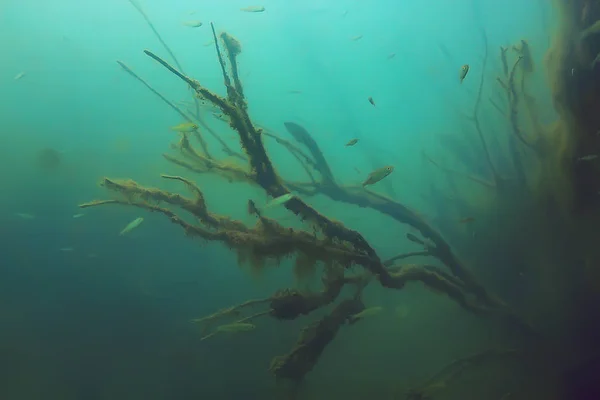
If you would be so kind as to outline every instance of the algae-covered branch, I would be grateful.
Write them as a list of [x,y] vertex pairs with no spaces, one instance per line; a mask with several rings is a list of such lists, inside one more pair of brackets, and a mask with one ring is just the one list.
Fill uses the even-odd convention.
[[[193,321],[209,331],[217,321],[234,320],[233,324],[219,326],[222,331],[246,329],[248,323],[263,317],[290,320],[335,303],[345,285],[355,287],[353,298],[342,299],[324,318],[305,327],[293,350],[285,356],[275,358],[270,369],[277,377],[300,381],[315,364],[323,350],[352,315],[360,313],[365,307],[361,299],[362,289],[373,281],[392,289],[401,289],[410,281],[418,281],[454,301],[467,311],[482,315],[498,314],[518,321],[504,304],[488,292],[462,263],[441,234],[405,205],[371,191],[344,186],[338,183],[317,143],[303,127],[291,122],[284,124],[296,143],[285,140],[257,126],[250,117],[236,61],[242,50],[241,44],[227,32],[220,35],[223,52],[213,27],[214,41],[227,95],[221,97],[150,50],[144,52],[195,91],[196,97],[215,106],[238,136],[247,165],[231,164],[208,153],[201,140],[203,129],[193,125],[194,129],[182,133],[174,155],[165,155],[166,159],[193,174],[213,173],[229,181],[244,181],[262,189],[274,199],[286,196],[285,207],[312,228],[307,230],[285,227],[279,221],[265,217],[250,200],[247,210],[256,217],[256,224],[250,227],[241,222],[212,212],[204,197],[202,189],[189,177],[162,175],[166,179],[182,182],[191,197],[157,188],[148,188],[130,180],[126,181],[104,178],[101,184],[115,196],[109,200],[97,200],[80,206],[87,207],[114,204],[141,208],[148,211],[161,213],[183,229],[186,235],[224,244],[238,255],[239,263],[249,263],[254,269],[261,269],[268,262],[278,263],[287,258],[294,258],[294,274],[299,277],[322,271],[322,291],[308,292],[285,288],[265,299],[248,302]],[[396,264],[412,254],[398,256],[384,262],[362,234],[323,214],[301,199],[316,193],[324,194],[332,200],[374,209],[401,223],[411,225],[421,233],[422,239],[413,234],[409,239],[423,246],[423,251],[413,254],[433,256],[446,265],[448,271],[431,265]],[[265,138],[274,139],[301,162],[311,181],[305,184],[285,181],[271,160],[264,144]],[[241,318],[241,311],[262,306],[260,311]],[[192,214],[193,219],[186,219],[181,212]],[[351,271],[352,266],[362,267],[361,272]],[[200,143],[200,149],[194,146],[193,141]],[[150,87],[131,71],[134,77]]]

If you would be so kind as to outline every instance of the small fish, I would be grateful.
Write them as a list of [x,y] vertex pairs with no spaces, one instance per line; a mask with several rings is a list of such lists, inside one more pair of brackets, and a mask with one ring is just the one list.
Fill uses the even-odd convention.
[[212,115],[216,118],[222,121],[227,122],[228,122],[227,116],[223,115],[225,114],[213,112]]
[[256,326],[254,324],[250,323],[232,323],[230,324],[222,325],[218,327],[217,328],[218,331],[225,332],[241,332],[254,330]]
[[[195,105],[194,102],[185,100],[179,100],[175,101],[176,104],[185,107],[191,107]],[[212,42],[213,41],[209,42],[212,43]]]
[[357,174],[361,174],[361,171],[357,168],[355,167],[353,168]]
[[137,218],[128,224],[119,234],[119,236],[122,236],[126,234],[140,225],[144,220],[144,218],[140,217],[138,218]]
[[355,138],[353,139],[352,139],[345,144],[345,148],[346,147],[354,146],[359,140],[360,139]]
[[380,314],[383,310],[383,307],[379,306],[375,306],[377,307],[373,307],[367,308],[360,312],[349,317],[348,320],[349,323],[352,324],[360,319]]
[[263,12],[265,11],[265,7],[261,6],[249,6],[247,7],[239,9],[244,12],[248,12],[255,13]]
[[581,32],[579,40],[583,40],[590,36],[600,32],[600,20],[598,20],[592,25],[588,27],[588,28]]
[[73,218],[76,218],[74,219],[82,217],[86,214],[81,213],[73,215]]
[[374,106],[376,106],[374,101],[372,97],[368,97],[368,99],[369,103],[373,105]]
[[468,64],[466,64],[461,67],[459,74],[460,83],[464,82],[463,81],[466,77],[468,73],[470,68]]
[[288,202],[294,198],[294,194],[289,193],[278,197],[270,201],[265,207],[266,208],[274,207],[280,205],[282,205]]
[[598,155],[592,154],[590,155],[588,155],[578,158],[578,161],[592,161],[597,159],[598,157]]
[[215,43],[213,42],[215,41],[211,40],[206,42],[202,45],[206,47],[213,45]]
[[465,224],[466,223],[470,223],[475,221],[475,218],[473,217],[465,217],[467,218],[463,218],[459,220],[459,223]]
[[350,38],[350,40],[355,41],[356,41],[360,40],[363,36],[362,33],[361,35],[357,35]]
[[15,215],[23,219],[31,220],[35,218],[35,215],[26,213],[16,213]]
[[220,333],[233,333],[246,332],[254,330],[257,327],[253,324],[249,323],[232,323],[230,324],[222,325],[217,327],[215,331],[205,336],[200,339],[202,341],[207,339]]
[[302,91],[298,90],[290,90],[286,93],[295,94],[302,94]]
[[21,72],[17,74],[14,78],[15,81],[19,80],[25,76],[26,74],[25,72]]
[[590,69],[594,69],[597,63],[598,64],[600,61],[600,53],[598,53],[595,58],[592,62],[590,66]]
[[387,56],[387,60],[389,60],[393,59],[396,55],[396,53],[391,53]]
[[392,166],[386,166],[375,170],[371,172],[367,178],[362,184],[363,187],[368,185],[372,185],[380,181],[389,175],[394,171],[394,167]]
[[70,247],[67,247],[63,248],[58,249],[62,252],[73,252],[74,250],[74,248]]
[[191,21],[186,21],[182,22],[183,25],[189,27],[198,28],[196,27],[200,27],[204,24],[200,21],[196,20],[189,20]]
[[172,127],[170,129],[177,132],[183,132],[181,133],[191,132],[198,129],[198,125],[194,123],[190,122],[186,122]]

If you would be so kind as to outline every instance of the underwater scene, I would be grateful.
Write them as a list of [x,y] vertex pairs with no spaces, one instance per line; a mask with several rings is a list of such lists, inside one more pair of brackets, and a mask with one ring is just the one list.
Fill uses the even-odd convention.
[[0,42],[4,53],[0,65],[0,235],[0,400],[380,399],[419,400],[600,400],[600,0],[287,0],[52,0],[1,0],[0,5]]

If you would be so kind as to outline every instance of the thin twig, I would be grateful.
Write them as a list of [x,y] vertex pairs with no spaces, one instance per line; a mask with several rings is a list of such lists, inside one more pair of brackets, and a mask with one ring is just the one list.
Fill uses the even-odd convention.
[[[174,53],[162,38],[161,36],[141,6],[137,1],[133,0],[128,1],[133,5],[142,16],[146,22],[149,27],[162,45],[169,54],[173,60],[178,69],[183,72],[183,67],[182,67]],[[200,114],[199,110],[200,108],[198,99],[194,97],[194,101],[196,110],[196,116],[200,118]]]
[[214,41],[219,63],[221,67],[225,85],[228,89],[231,85],[231,82],[229,77],[226,71],[225,63],[221,53],[215,29],[213,22],[210,23]]
[[497,184],[500,179],[491,158],[487,145],[485,141],[478,116],[479,109],[481,102],[483,87],[485,80],[485,72],[488,56],[488,41],[486,31],[481,29],[484,45],[484,54],[482,64],[482,68],[476,101],[473,110],[473,121],[488,165],[491,172],[494,177],[494,182]]
[[[193,122],[192,118],[182,111],[182,110],[156,90],[148,83],[125,64],[121,60],[116,62],[131,76],[137,80],[150,90],[154,94],[173,109],[184,119],[189,122]],[[207,144],[204,139],[200,137],[200,143],[202,147],[205,154],[209,155],[208,148]]]
[[428,156],[424,151],[422,156],[430,163],[440,169],[448,173],[456,175],[470,180],[483,186],[490,188],[494,188],[496,186],[492,183],[477,177],[461,172],[457,171],[441,165]]
[[522,134],[520,129],[518,125],[518,100],[519,100],[515,86],[514,80],[517,67],[523,58],[522,56],[519,56],[515,62],[510,72],[507,87],[508,85],[510,103],[511,107],[509,116],[511,125],[514,133],[521,142],[526,146],[532,148],[532,144],[527,141]]

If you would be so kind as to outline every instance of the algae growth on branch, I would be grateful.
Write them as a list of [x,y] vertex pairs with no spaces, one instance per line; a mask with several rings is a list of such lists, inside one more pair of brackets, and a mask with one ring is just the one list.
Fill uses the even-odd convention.
[[[280,290],[268,299],[253,301],[195,321],[202,322],[228,317],[245,307],[268,303],[268,309],[243,319],[248,320],[264,315],[283,320],[296,318],[332,303],[346,284],[356,285],[359,293],[374,277],[384,287],[400,289],[409,281],[420,281],[435,291],[443,293],[467,310],[479,314],[506,312],[504,305],[487,292],[461,263],[439,233],[406,206],[373,192],[339,185],[314,139],[299,125],[290,122],[285,125],[297,142],[307,148],[309,155],[296,146],[256,126],[250,118],[236,62],[242,48],[239,42],[226,33],[221,34],[230,66],[230,77],[213,28],[211,24],[219,61],[227,93],[226,97],[219,96],[172,66],[153,52],[145,50],[146,54],[182,80],[201,98],[219,108],[239,137],[248,166],[228,164],[194,149],[190,142],[190,135],[195,138],[199,133],[183,133],[178,146],[183,158],[164,155],[168,160],[193,172],[213,172],[226,179],[244,181],[260,186],[270,197],[278,197],[296,190],[302,195],[322,193],[334,200],[371,208],[418,229],[431,244],[427,246],[426,253],[440,260],[449,267],[451,275],[436,267],[419,265],[392,265],[381,261],[373,248],[359,232],[352,230],[320,213],[296,195],[283,206],[318,229],[319,233],[284,227],[278,222],[254,212],[257,219],[255,226],[249,227],[239,221],[212,213],[206,203],[201,189],[189,179],[177,176],[163,175],[164,179],[181,181],[194,196],[189,197],[155,188],[146,188],[131,180],[123,181],[103,178],[102,185],[117,196],[110,200],[99,200],[80,205],[86,207],[113,204],[127,205],[161,213],[183,228],[187,235],[209,241],[221,242],[237,254],[241,263],[249,262],[253,268],[261,269],[269,261],[277,263],[287,257],[295,256],[295,272],[297,276],[314,273],[319,263],[323,265],[323,291],[306,293],[293,289]],[[279,376],[285,376],[298,381],[312,368],[326,344],[330,342],[345,320],[342,316],[355,308],[358,298],[341,303],[327,318],[307,329],[312,334],[300,337],[299,346],[308,352],[302,353],[303,365],[297,364],[299,353],[294,350],[288,358],[279,358],[271,368]],[[302,161],[306,170],[314,170],[321,175],[321,180],[312,179],[310,184],[296,184],[282,180],[271,161],[263,142],[264,137],[274,138]],[[363,275],[345,276],[351,265],[363,266]],[[191,219],[184,218],[180,212],[191,214]],[[316,346],[308,351],[309,342]]]
[[[241,45],[229,35],[223,33],[221,37],[225,44],[231,65],[236,65],[231,68],[234,72],[235,88],[231,83],[225,64],[220,51],[218,53],[228,97],[223,98],[202,86],[199,82],[184,75],[158,56],[147,50],[143,51],[188,84],[197,94],[211,102],[216,106],[229,118],[231,127],[239,134],[242,146],[249,159],[252,179],[272,197],[279,197],[289,192],[278,175],[268,156],[262,140],[262,130],[254,126],[247,111],[247,107],[243,92],[239,92],[237,88],[242,87],[237,76],[236,56],[241,52]],[[345,227],[341,223],[331,221],[298,198],[295,198],[284,205],[291,211],[305,220],[308,220],[317,225],[327,237],[350,243],[371,258],[377,259],[377,255],[361,234]],[[218,42],[213,28],[215,43]],[[374,265],[376,269],[377,261]]]

